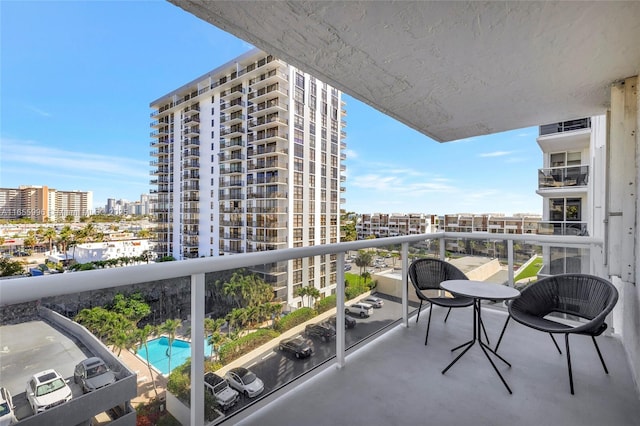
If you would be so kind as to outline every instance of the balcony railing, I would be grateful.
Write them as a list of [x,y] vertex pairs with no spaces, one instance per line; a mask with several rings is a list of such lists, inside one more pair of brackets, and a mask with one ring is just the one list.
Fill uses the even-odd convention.
[[582,165],[580,166],[572,166],[548,168],[538,170],[538,189],[565,187],[585,186],[588,184],[589,170],[589,165]]
[[549,124],[540,126],[540,136],[557,133],[579,130],[591,128],[591,123],[590,118],[584,118],[582,119],[573,120],[562,122]]
[[[284,249],[230,256],[201,258],[183,261],[148,264],[118,268],[4,280],[0,283],[2,290],[0,304],[4,306],[41,300],[45,298],[116,288],[133,284],[149,287],[155,281],[176,279],[190,276],[191,300],[190,312],[185,312],[185,317],[189,316],[191,323],[191,369],[190,424],[204,424],[204,360],[205,274],[233,270],[298,259],[310,259],[319,255],[326,262],[335,262],[335,277],[331,285],[335,290],[337,307],[345,306],[345,298],[345,257],[350,252],[366,249],[397,247],[396,253],[400,255],[398,274],[399,284],[394,291],[398,301],[397,316],[408,327],[409,315],[409,293],[407,283],[407,268],[412,258],[429,255],[444,258],[446,243],[455,241],[459,251],[470,254],[494,256],[504,260],[507,265],[507,285],[514,286],[515,259],[530,247],[534,245],[557,256],[559,252],[555,247],[565,247],[575,254],[578,249],[582,260],[579,271],[605,277],[601,240],[590,237],[566,237],[535,235],[502,235],[474,233],[438,233],[375,239],[306,247]],[[339,366],[345,365],[345,315],[344,309],[337,309],[335,313],[338,326],[335,342],[335,354],[328,359]],[[186,241],[196,245],[198,238],[193,238]],[[286,376],[291,380],[300,373]]]

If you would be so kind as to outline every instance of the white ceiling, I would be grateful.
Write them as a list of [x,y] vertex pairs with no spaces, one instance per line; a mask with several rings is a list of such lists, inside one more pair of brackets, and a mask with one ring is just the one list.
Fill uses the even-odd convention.
[[375,1],[252,1],[168,0],[183,9],[332,84],[345,92],[438,141],[447,141],[604,113],[608,105],[610,85],[618,80],[639,74],[640,68],[640,2],[552,2]]

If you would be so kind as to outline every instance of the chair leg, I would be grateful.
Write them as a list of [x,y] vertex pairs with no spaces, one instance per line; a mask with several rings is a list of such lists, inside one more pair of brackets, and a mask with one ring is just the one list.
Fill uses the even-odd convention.
[[552,333],[549,333],[549,335],[551,338],[559,353],[562,354],[561,350],[560,350],[559,346],[556,341]]
[[604,360],[602,356],[598,345],[595,339],[595,336],[591,336],[594,344],[596,348],[598,354],[603,367],[606,374],[610,374],[609,373]]
[[429,332],[431,316],[431,314],[433,310],[433,304],[430,304],[429,316],[425,340],[425,346],[427,345]]
[[421,310],[423,302],[424,301],[420,300],[420,304],[416,320],[416,324],[418,321]]
[[446,322],[451,311],[451,306],[448,310],[447,315],[445,317],[444,321],[446,324]]
[[502,330],[498,341],[494,350],[494,352],[498,353],[497,352],[504,334],[508,324],[511,318],[511,316],[508,316],[507,320],[506,320]]
[[573,395],[574,393],[574,389],[572,373],[571,362],[569,343],[569,335],[567,332],[565,335],[565,341],[567,356],[568,371],[569,375],[570,385],[571,394]]

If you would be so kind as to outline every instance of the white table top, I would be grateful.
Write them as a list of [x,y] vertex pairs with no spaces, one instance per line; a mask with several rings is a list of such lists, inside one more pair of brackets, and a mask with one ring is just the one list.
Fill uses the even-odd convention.
[[448,280],[443,282],[439,285],[445,290],[460,296],[464,296],[481,299],[500,300],[507,300],[516,298],[520,296],[520,292],[514,288],[494,283],[480,281],[466,280]]

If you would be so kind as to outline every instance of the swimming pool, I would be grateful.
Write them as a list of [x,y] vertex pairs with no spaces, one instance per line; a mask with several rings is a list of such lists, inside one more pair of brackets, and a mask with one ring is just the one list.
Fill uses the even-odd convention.
[[[167,337],[162,337],[150,340],[147,343],[149,354],[149,361],[153,367],[164,375],[170,374],[169,367],[169,341]],[[191,349],[189,341],[174,339],[171,346],[171,370],[181,365],[189,359],[191,355]],[[147,356],[147,351],[144,345],[137,348],[137,354],[146,364]],[[209,356],[211,353],[211,345],[205,340],[204,356]]]

